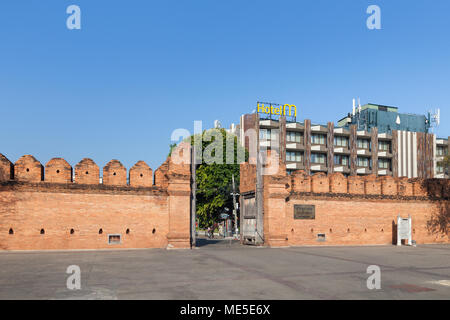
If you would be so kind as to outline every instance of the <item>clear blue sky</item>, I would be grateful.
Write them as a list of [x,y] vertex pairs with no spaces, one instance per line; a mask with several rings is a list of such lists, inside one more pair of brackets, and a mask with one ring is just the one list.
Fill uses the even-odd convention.
[[[139,160],[144,160],[155,170],[167,155],[171,132],[178,127],[193,130],[193,120],[201,120],[209,128],[217,118],[225,126],[238,121],[241,114],[252,112],[257,100],[296,104],[299,108],[299,119],[310,118],[315,124],[336,121],[350,111],[352,97],[360,97],[363,104],[369,102],[397,106],[403,112],[423,114],[432,107],[441,107],[442,125],[436,132],[441,137],[450,136],[450,0],[383,1],[333,0],[326,1],[206,0],[113,1],[89,0],[2,0],[0,7],[0,152],[15,162],[22,154],[33,154],[43,165],[53,157],[63,157],[73,166],[84,157],[91,157],[101,168],[112,158],[119,159],[128,169]],[[372,3],[381,7],[382,30],[368,30],[366,26],[366,9]],[[72,4],[79,5],[82,13],[80,30],[68,30],[66,26],[66,7]]]

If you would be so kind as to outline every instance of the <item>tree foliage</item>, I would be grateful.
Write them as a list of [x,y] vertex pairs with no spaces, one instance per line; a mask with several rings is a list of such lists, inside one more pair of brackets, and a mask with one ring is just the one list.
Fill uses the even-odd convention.
[[[196,174],[197,189],[196,198],[197,217],[199,221],[199,226],[203,228],[208,226],[219,220],[219,215],[225,212],[225,208],[229,208],[229,213],[232,213],[233,208],[232,187],[232,176],[234,175],[236,190],[238,193],[239,189],[240,165],[238,162],[238,153],[244,154],[243,160],[248,160],[248,152],[240,146],[236,136],[223,129],[212,129],[203,131],[202,136],[202,155],[205,155],[205,149],[209,153],[214,143],[217,148],[213,149],[212,156],[220,156],[220,147],[222,150],[222,164],[218,163],[208,163],[203,156],[202,163],[197,165]],[[227,142],[234,144],[233,155],[233,164],[226,164],[226,148]],[[223,139],[221,145],[217,145],[221,141],[216,141],[214,134],[218,135],[219,131]],[[195,136],[189,137],[192,146],[194,144]]]

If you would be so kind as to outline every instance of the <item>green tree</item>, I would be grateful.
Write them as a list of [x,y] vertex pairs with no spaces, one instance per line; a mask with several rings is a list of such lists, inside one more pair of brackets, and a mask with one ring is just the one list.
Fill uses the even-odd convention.
[[[223,129],[211,129],[203,131],[202,136],[202,155],[205,154],[205,149],[209,153],[213,149],[212,156],[216,156],[220,157],[220,148],[222,152],[222,160],[223,164],[215,163],[207,163],[204,156],[201,164],[197,165],[196,174],[197,187],[196,198],[197,217],[199,221],[199,227],[204,228],[219,220],[219,215],[225,211],[225,207],[229,209],[229,213],[232,213],[233,203],[231,194],[232,190],[232,177],[234,174],[236,190],[239,190],[240,166],[238,162],[238,154],[243,154],[245,161],[248,159],[248,152],[240,146],[236,136]],[[226,148],[227,143],[233,142],[234,147],[233,154],[233,164],[226,164]],[[218,131],[222,137],[222,142],[219,146],[220,141],[216,142],[214,134],[218,134]],[[195,135],[189,137],[191,145],[194,145]],[[211,148],[215,142],[218,148]]]

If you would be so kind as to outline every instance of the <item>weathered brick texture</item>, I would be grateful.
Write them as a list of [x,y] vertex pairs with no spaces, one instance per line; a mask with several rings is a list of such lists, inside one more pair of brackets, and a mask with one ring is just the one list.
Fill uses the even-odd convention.
[[315,193],[326,193],[330,192],[328,176],[326,174],[322,173],[317,173],[312,176],[312,192]]
[[388,195],[393,196],[398,194],[398,185],[396,179],[390,176],[386,176],[381,178],[380,177],[381,185],[381,193],[384,195]]
[[4,181],[8,181],[14,178],[14,167],[11,161],[10,161],[2,154],[0,154],[0,182]]
[[301,170],[294,172],[294,174],[290,177],[292,177],[291,181],[292,185],[292,190],[295,192],[311,192],[311,176],[307,175],[305,171]]
[[167,175],[169,168],[169,159],[165,159],[167,160],[162,164],[161,163],[160,167],[155,170],[154,183],[155,185],[159,187],[166,188],[168,187],[168,180]]
[[362,177],[356,176],[349,176],[348,179],[348,193],[351,194],[365,194],[365,182]]
[[138,161],[129,171],[129,180],[130,186],[137,187],[151,187],[153,184],[153,178],[152,169],[143,161]]
[[348,191],[348,183],[347,179],[343,174],[339,173],[334,173],[330,175],[329,174],[330,186],[330,192],[333,193],[342,194],[346,194]]
[[105,167],[103,169],[103,184],[106,185],[124,186],[127,185],[127,169],[123,166],[121,162],[117,160],[111,160],[111,161],[107,163]]
[[365,188],[365,194],[372,195],[380,195],[381,193],[381,182],[379,178],[375,175],[369,175],[365,177],[364,176]]
[[45,169],[45,182],[56,183],[72,183],[72,168],[69,163],[65,160],[61,158],[53,158],[46,164]]
[[[43,176],[42,167],[33,156],[24,156],[17,161],[16,166],[11,167],[5,157],[0,157],[0,172],[7,172],[0,185],[0,250],[92,249],[137,248],[190,248],[190,201],[191,197],[190,174],[190,163],[175,163],[169,156],[164,166],[163,186],[152,186],[152,170],[141,160],[130,171],[130,186],[126,180],[126,169],[118,160],[112,160],[105,166],[103,184],[99,184],[99,168],[92,159],[85,158],[75,166],[75,183],[71,182],[71,167],[64,159],[56,158],[49,161],[45,169],[45,183],[41,181]],[[109,241],[109,235],[120,235],[120,242],[112,245]],[[10,179],[11,170],[16,170],[15,180]]]
[[[415,179],[368,176],[351,176],[347,177],[337,173],[329,175],[319,174],[309,176],[299,170],[290,176],[286,176],[279,172],[276,176],[264,176],[264,232],[265,244],[269,246],[332,245],[361,245],[396,244],[396,226],[397,216],[412,217],[412,237],[418,244],[431,243],[450,243],[448,214],[450,209],[449,179]],[[315,205],[315,219],[294,219],[294,205]],[[254,188],[254,180],[241,172],[241,184],[247,189]],[[319,241],[319,234],[325,235],[325,241]],[[242,164],[241,168],[247,169],[247,164]]]
[[86,184],[95,185],[100,183],[99,178],[99,172],[100,170],[97,164],[93,160],[88,158],[83,158],[75,167],[75,183],[82,184]]
[[44,173],[44,169],[41,163],[35,159],[32,155],[25,155],[18,159],[14,166],[14,175],[15,180],[19,181],[30,182],[39,182],[43,180]]

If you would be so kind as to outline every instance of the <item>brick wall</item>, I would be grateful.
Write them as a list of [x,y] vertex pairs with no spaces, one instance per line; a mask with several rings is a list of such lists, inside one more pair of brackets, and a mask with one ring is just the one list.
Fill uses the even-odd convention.
[[13,164],[2,154],[0,154],[0,182],[4,181],[8,181],[14,178]]
[[153,182],[153,178],[152,169],[143,161],[138,161],[129,171],[129,180],[130,186],[137,187],[148,187],[152,186]]
[[[269,246],[332,245],[384,245],[396,243],[396,221],[399,214],[405,218],[412,215],[412,237],[418,244],[431,243],[450,243],[449,232],[450,198],[449,187],[450,183],[448,179],[415,179],[369,176],[352,176],[346,177],[339,173],[327,175],[321,173],[310,176],[302,171],[294,172],[291,176],[281,171],[277,175],[264,177],[264,230],[265,244]],[[315,205],[315,219],[294,219],[294,205]],[[253,178],[245,182],[247,176],[241,172],[241,183],[247,190],[252,188]],[[325,241],[319,241],[319,234],[325,234]],[[247,164],[243,164],[240,169],[247,168]]]
[[[75,183],[71,178],[72,167],[62,158],[54,158],[47,163],[44,176],[40,163],[33,156],[24,156],[18,160],[13,168],[16,175],[11,179],[1,178],[0,183],[0,250],[94,249],[135,248],[190,248],[190,165],[175,164],[169,156],[164,165],[164,185],[152,185],[152,170],[141,160],[130,171],[130,186],[126,180],[126,168],[116,159],[105,165],[103,185],[99,183],[99,167],[90,159],[84,159],[75,166]],[[109,244],[109,235],[121,235],[121,241],[117,244]],[[0,157],[0,173],[8,170],[7,159]]]

